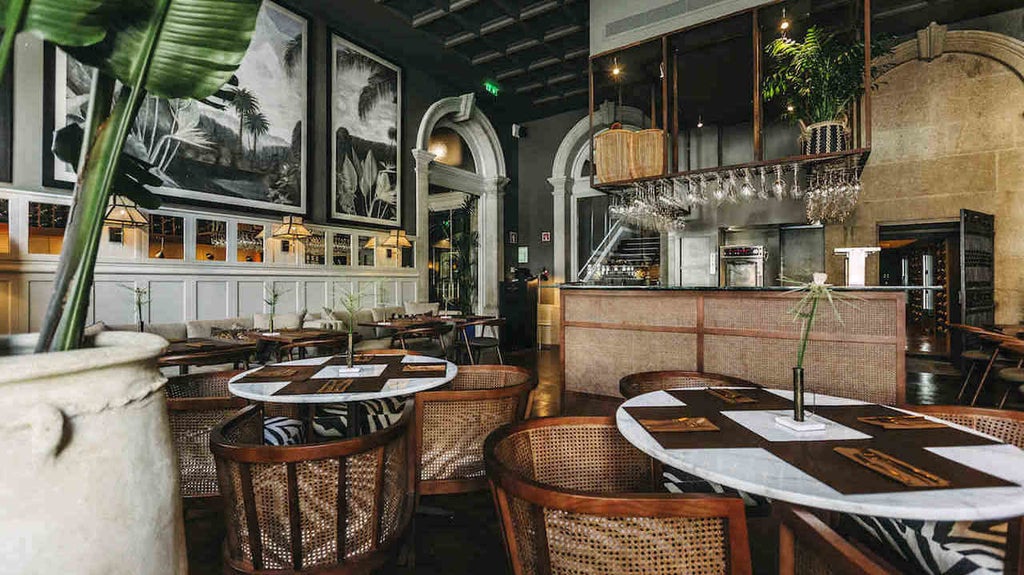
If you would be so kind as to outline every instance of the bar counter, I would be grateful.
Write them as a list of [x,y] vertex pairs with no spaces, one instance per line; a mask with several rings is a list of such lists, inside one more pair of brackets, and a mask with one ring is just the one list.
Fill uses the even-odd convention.
[[[619,397],[618,379],[632,373],[661,370],[701,371],[739,377],[770,388],[791,389],[801,327],[789,312],[802,295],[793,293],[791,288],[728,288],[626,287],[568,284],[561,286],[560,350],[566,391]],[[804,361],[808,406],[813,405],[813,392],[891,405],[905,403],[906,288],[870,287],[866,288],[838,288],[836,307],[842,319],[838,321],[827,302],[820,305]]]

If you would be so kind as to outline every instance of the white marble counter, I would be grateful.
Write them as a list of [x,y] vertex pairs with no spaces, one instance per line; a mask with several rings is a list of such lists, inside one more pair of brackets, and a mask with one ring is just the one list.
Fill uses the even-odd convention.
[[[458,370],[457,366],[444,360],[427,356],[403,356],[402,363],[437,363],[443,361],[447,364],[444,377],[428,378],[390,378],[379,392],[369,392],[322,394],[273,395],[291,382],[290,381],[238,383],[240,379],[259,370],[260,368],[251,369],[232,378],[229,383],[229,392],[234,395],[255,401],[275,403],[341,403],[410,395],[439,387],[451,381],[456,377]],[[383,366],[371,362],[367,364],[361,364],[362,373],[333,373],[344,366],[327,366],[311,379],[334,378],[372,377],[383,372]],[[275,365],[310,366],[323,365],[333,357],[318,357],[280,363]]]
[[[845,495],[761,448],[665,449],[622,408],[628,407],[685,405],[665,392],[654,392],[628,400],[615,412],[618,429],[629,442],[648,455],[666,464],[710,481],[753,494],[805,506],[857,514],[915,520],[957,521],[966,520],[996,520],[1024,515],[1024,487],[998,487]],[[1014,483],[1024,484],[1024,452],[1013,445],[992,445],[927,448],[933,453]],[[863,402],[818,395],[815,399],[808,393],[806,405],[857,405]],[[779,440],[778,434],[791,433],[778,426],[771,431],[769,440]],[[792,398],[791,391],[768,390],[782,397]],[[979,435],[983,435],[963,427],[952,426]],[[753,421],[750,428],[754,431],[759,422]],[[796,440],[800,436],[793,431],[793,438],[784,440]]]

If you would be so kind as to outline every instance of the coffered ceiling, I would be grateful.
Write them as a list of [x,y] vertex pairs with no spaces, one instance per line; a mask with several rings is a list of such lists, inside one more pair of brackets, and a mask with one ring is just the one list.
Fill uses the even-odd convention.
[[587,0],[374,0],[397,14],[411,26],[438,39],[446,51],[466,61],[479,72],[480,82],[491,80],[499,86],[502,98],[509,96],[531,108],[529,116],[539,117],[562,110],[587,107],[588,98],[587,62],[589,53],[589,6]]

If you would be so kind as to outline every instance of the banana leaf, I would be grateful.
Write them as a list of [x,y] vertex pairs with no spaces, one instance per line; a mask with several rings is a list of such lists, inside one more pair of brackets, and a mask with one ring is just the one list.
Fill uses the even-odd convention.
[[355,195],[358,188],[358,176],[355,167],[349,157],[346,156],[340,172],[338,176],[338,188],[337,209],[344,213],[351,214],[355,214]]
[[[130,199],[140,207],[149,210],[158,209],[161,205],[161,200],[144,186],[158,186],[162,184],[162,179],[148,171],[155,167],[149,163],[122,152],[120,162],[120,171],[115,180],[112,189],[114,193],[124,196]],[[70,124],[55,133],[52,148],[54,155],[61,160],[72,165],[76,164],[81,154],[81,150],[84,134],[83,128],[77,124]]]
[[363,195],[363,199],[367,214],[369,214],[372,204],[375,198],[375,192],[374,188],[376,181],[378,170],[372,150],[369,150],[363,161],[359,185],[360,190]]

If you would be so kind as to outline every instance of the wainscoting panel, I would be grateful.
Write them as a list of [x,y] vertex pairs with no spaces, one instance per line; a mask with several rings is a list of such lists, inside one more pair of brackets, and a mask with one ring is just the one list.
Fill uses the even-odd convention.
[[[299,311],[301,308],[299,304],[299,290],[296,288],[301,285],[301,282],[289,281],[275,281],[273,285],[275,290],[280,294],[276,308],[278,313],[286,313]],[[269,306],[267,306],[267,312],[269,312]]]
[[184,281],[149,281],[151,303],[156,301],[148,307],[150,323],[179,323],[185,321],[186,315],[186,285]]
[[400,287],[401,299],[396,303],[403,304],[406,302],[415,302],[416,300],[417,283],[414,281],[399,281]]
[[53,292],[53,282],[49,279],[45,280],[31,280],[27,282],[27,291],[28,297],[26,302],[28,322],[27,331],[36,332],[39,330],[43,320],[49,300]]
[[0,333],[10,333],[12,328],[12,321],[16,314],[16,308],[14,300],[11,296],[12,292],[12,282],[8,281],[0,281]]
[[327,283],[322,281],[310,281],[304,283],[304,306],[308,313],[320,313],[325,306],[326,302],[326,291]]
[[133,324],[136,320],[135,314],[134,293],[129,289],[134,289],[137,284],[133,281],[98,281],[94,281],[93,318],[100,318],[109,325]]
[[263,281],[244,280],[237,281],[237,314],[240,316],[245,316],[263,312],[264,304],[264,285]]
[[230,317],[230,312],[228,308],[228,281],[196,281],[196,309],[197,319],[203,320]]

